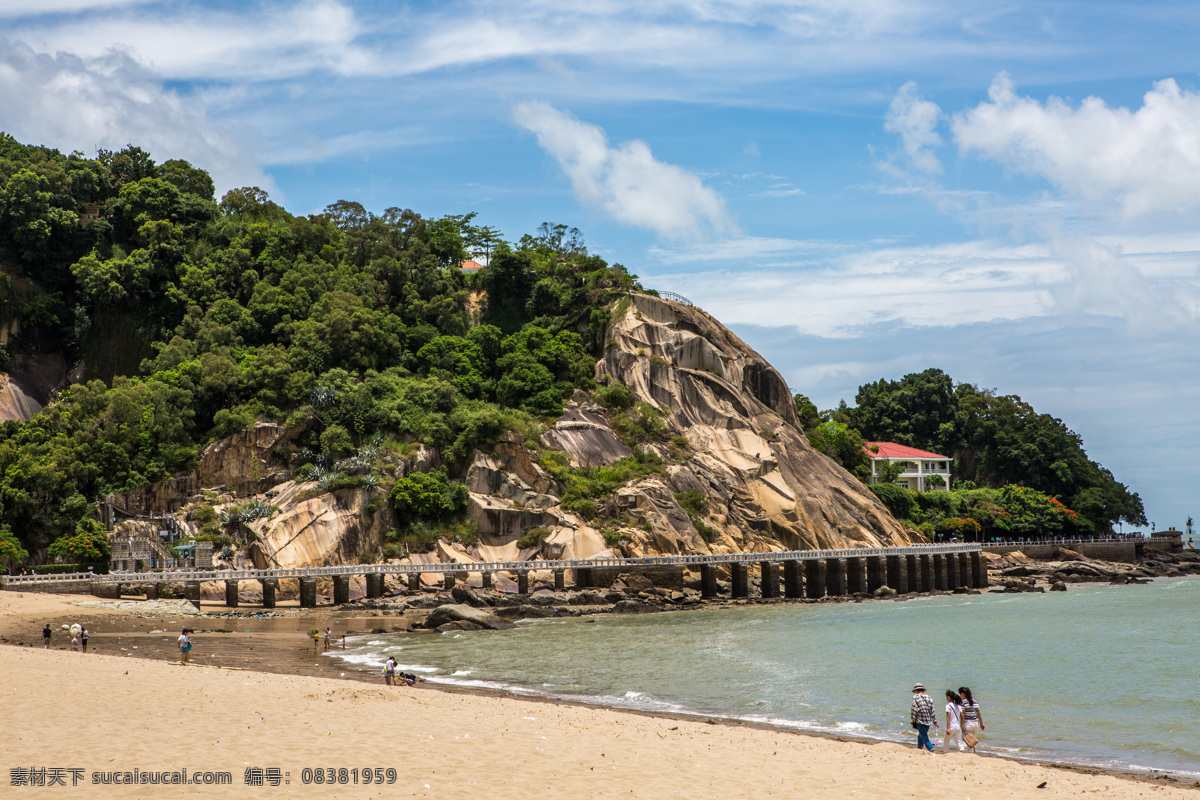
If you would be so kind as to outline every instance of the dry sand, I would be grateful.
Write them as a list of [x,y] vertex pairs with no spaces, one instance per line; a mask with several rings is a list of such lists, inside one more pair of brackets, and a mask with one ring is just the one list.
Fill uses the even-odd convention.
[[[7,679],[0,797],[347,797],[526,798],[545,792],[576,798],[930,798],[1200,798],[1194,789],[1105,774],[1091,774],[968,754],[930,755],[900,745],[850,742],[769,730],[656,717],[555,703],[404,688],[296,674],[273,674],[205,665],[182,667],[162,656],[145,658],[10,646],[0,648],[0,667]],[[79,610],[66,597],[0,592],[0,627],[8,633],[40,629],[43,618],[60,619]],[[92,772],[174,770],[230,772],[231,786],[92,785]],[[388,786],[302,784],[304,768],[395,768],[396,782]],[[81,783],[42,789],[11,787],[12,768],[81,768]],[[279,768],[291,783],[258,788],[244,785],[246,767]],[[88,617],[120,613],[87,608]]]

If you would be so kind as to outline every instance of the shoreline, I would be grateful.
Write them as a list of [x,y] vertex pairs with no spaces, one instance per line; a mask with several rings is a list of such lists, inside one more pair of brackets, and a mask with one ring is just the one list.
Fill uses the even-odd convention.
[[[409,621],[404,614],[348,613],[362,609],[317,609],[281,608],[271,618],[258,618],[253,609],[239,609],[237,617],[221,612],[202,612],[167,616],[147,605],[148,616],[134,610],[110,608],[112,602],[90,596],[29,594],[26,598],[43,598],[56,608],[0,616],[0,640],[14,650],[40,649],[40,625],[50,621],[53,628],[70,621],[94,621],[92,654],[82,655],[60,650],[73,657],[97,654],[133,656],[137,660],[178,665],[178,652],[172,639],[184,625],[198,630],[195,667],[219,669],[225,672],[326,679],[345,684],[386,688],[373,668],[355,667],[315,651],[303,633],[309,628],[329,626],[352,637],[402,632]],[[792,724],[697,712],[642,709],[587,699],[555,697],[530,690],[485,687],[428,681],[411,692],[434,688],[439,694],[530,703],[630,715],[643,718],[768,732],[778,735],[879,747],[892,746],[914,751],[913,745],[879,737],[798,727]],[[1145,785],[1200,789],[1200,781],[1193,775],[1160,770],[1110,767],[988,751],[976,757],[1084,775],[1107,776]],[[225,646],[231,636],[241,640],[237,649]],[[702,606],[710,610],[734,604],[724,603]],[[96,607],[78,606],[78,601],[104,604]],[[406,688],[385,689],[403,697]],[[125,604],[142,605],[148,601],[121,601]],[[63,646],[60,639],[55,641],[56,651]],[[581,624],[587,617],[572,617]],[[0,601],[13,593],[0,593]]]

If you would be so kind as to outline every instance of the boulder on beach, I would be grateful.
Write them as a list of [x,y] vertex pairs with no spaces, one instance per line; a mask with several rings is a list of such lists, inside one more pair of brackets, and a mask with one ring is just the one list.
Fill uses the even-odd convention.
[[510,629],[516,627],[512,623],[504,621],[497,616],[487,611],[463,604],[445,604],[434,609],[426,619],[424,624],[426,628],[436,629],[448,623],[459,622],[468,622],[492,630],[501,630]]
[[877,588],[873,593],[874,597],[879,598],[886,598],[895,597],[899,594],[894,588],[884,585]]
[[1062,580],[1057,580],[1051,585],[1050,590],[1052,592],[1063,592],[1067,591],[1066,583]]

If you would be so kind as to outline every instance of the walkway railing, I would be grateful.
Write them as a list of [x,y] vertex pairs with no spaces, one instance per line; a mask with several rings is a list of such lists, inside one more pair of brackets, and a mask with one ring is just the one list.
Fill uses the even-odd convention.
[[95,581],[105,584],[332,577],[336,576],[374,574],[406,575],[428,573],[485,572],[522,572],[571,569],[635,568],[818,560],[836,558],[923,554],[971,553],[982,549],[979,543],[947,543],[904,547],[850,548],[845,549],[665,556],[636,558],[601,558],[554,560],[388,564],[364,564],[328,567],[252,570],[179,570],[168,572],[116,572],[107,574],[79,573],[48,575],[8,576],[1,579],[5,588],[52,583]]
[[1174,542],[1178,540],[1176,536],[1153,536],[1147,537],[1135,535],[1106,535],[1104,536],[1063,538],[1065,537],[1049,538],[1034,538],[1019,540],[1002,540],[983,542],[983,546],[1003,546],[1069,544],[1107,543],[1121,543]]

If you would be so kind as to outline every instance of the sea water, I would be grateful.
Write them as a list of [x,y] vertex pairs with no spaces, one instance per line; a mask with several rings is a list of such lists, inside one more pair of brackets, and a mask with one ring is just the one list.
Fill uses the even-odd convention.
[[488,687],[611,706],[744,719],[790,728],[915,743],[908,719],[913,682],[925,683],[945,728],[943,692],[964,685],[972,688],[986,726],[980,749],[1015,756],[1125,769],[1155,769],[1200,775],[1200,623],[1200,578],[1178,578],[1131,586],[1075,584],[1066,593],[953,595],[857,603],[787,603],[632,616],[607,615],[522,622],[515,630],[357,637],[334,656],[365,669],[377,669],[392,654],[405,671],[421,673],[428,681]]

